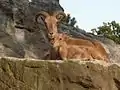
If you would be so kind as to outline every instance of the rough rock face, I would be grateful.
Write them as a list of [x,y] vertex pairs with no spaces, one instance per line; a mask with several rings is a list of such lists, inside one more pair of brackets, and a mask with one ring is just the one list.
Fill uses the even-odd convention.
[[104,62],[82,62],[82,61],[78,63],[74,62],[53,61],[35,60],[26,59],[8,58],[0,58],[0,90],[120,90],[120,66],[116,64],[108,64]]
[[38,12],[42,10],[47,11],[63,11],[63,9],[59,4],[58,0],[32,0],[32,2],[30,2],[27,0],[0,0],[0,38],[0,55],[3,56],[19,57],[22,58],[27,57],[45,59],[49,59],[50,56],[49,55],[51,48],[51,47],[45,35],[45,32],[44,32],[46,28],[44,26],[42,22],[40,25],[36,25],[36,24],[34,21],[34,17],[36,14]]
[[[46,59],[50,59],[50,51],[52,50],[54,54],[54,52],[48,41],[46,37],[46,29],[42,21],[40,24],[36,24],[34,20],[34,15],[35,17],[36,13],[42,10],[49,12],[54,11],[64,11],[62,7],[60,6],[59,1],[60,0],[32,0],[32,2],[30,2],[27,0],[0,0],[0,56],[6,56],[23,58],[28,57],[33,58]],[[62,32],[66,32],[74,37],[81,38],[86,38],[90,40],[92,39],[96,39],[100,40],[103,45],[106,49],[109,54],[110,57],[112,62],[120,62],[119,57],[120,59],[120,53],[119,55],[120,49],[120,45],[115,44],[114,42],[110,40],[103,37],[94,36],[94,35],[86,33],[84,30],[77,29],[68,25],[64,24],[60,24],[58,29]]]
[[[0,90],[120,90],[120,66],[116,64],[108,64],[104,62],[87,62],[83,61],[79,62],[75,62],[51,61],[46,61],[46,59],[50,59],[50,54],[52,50],[53,52],[51,53],[55,53],[54,52],[49,43],[46,37],[46,33],[45,31],[46,29],[43,23],[37,24],[34,21],[34,17],[38,11],[44,10],[49,12],[52,11],[64,11],[62,7],[59,4],[59,0],[32,0],[32,3],[27,0],[0,0],[0,56],[18,57],[16,58],[0,58]],[[70,26],[64,24],[60,24],[58,28],[60,32],[66,32],[70,35],[77,38],[86,38],[90,40],[95,39],[100,40],[110,55],[112,63],[113,62],[120,62],[119,57],[120,59],[120,45],[115,44],[114,42],[108,39],[101,37],[95,36],[91,34],[86,33],[84,30],[76,29]],[[32,59],[17,59],[20,58],[37,58],[38,60]],[[45,59],[45,61],[43,60],[39,60],[40,59]]]

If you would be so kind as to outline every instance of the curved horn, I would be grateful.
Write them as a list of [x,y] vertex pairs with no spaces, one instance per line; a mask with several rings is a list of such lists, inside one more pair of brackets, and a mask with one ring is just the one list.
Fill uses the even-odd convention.
[[60,11],[56,12],[54,12],[53,15],[54,16],[60,21],[60,20],[65,19],[66,19],[66,14],[64,12]]
[[37,20],[39,16],[48,17],[49,15],[47,12],[43,11],[40,12],[39,11],[37,15],[36,13],[35,20],[38,24],[38,20]]

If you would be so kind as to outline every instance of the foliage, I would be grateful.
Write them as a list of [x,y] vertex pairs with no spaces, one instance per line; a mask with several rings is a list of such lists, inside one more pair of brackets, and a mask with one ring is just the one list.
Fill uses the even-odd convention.
[[71,14],[67,14],[67,16],[65,22],[66,23],[74,27],[77,22],[74,16],[72,19],[70,15]]
[[66,23],[68,23],[69,25],[71,17],[70,14],[67,14],[66,19]]
[[120,24],[115,22],[116,21],[111,21],[113,22],[109,22],[107,23],[103,22],[103,26],[98,27],[97,29],[93,29],[91,30],[93,33],[94,35],[96,32],[97,35],[101,35],[101,34],[109,38],[110,39],[114,40],[115,42],[120,44]]
[[76,20],[74,16],[70,21],[70,25],[73,26],[78,22]]

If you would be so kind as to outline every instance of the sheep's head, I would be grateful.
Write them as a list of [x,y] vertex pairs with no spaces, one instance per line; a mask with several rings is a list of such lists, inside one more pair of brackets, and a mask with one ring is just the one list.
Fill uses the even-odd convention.
[[66,17],[65,13],[61,12],[55,12],[51,15],[46,12],[42,11],[38,13],[35,17],[35,21],[38,22],[38,18],[41,17],[45,24],[47,28],[48,36],[49,38],[53,38],[54,36],[58,31],[57,30],[57,26],[60,21],[64,18],[66,18]]
[[53,46],[54,47],[58,47],[62,45],[62,47],[65,43],[64,39],[65,41],[64,36],[64,34],[56,34],[55,33],[54,38],[51,42],[51,43]]

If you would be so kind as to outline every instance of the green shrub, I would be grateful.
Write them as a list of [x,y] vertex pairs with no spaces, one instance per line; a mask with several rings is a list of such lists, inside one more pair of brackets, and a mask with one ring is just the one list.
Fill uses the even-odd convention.
[[107,23],[103,22],[103,26],[99,26],[97,29],[91,29],[91,30],[93,33],[94,35],[96,32],[97,35],[101,35],[101,34],[110,39],[114,40],[115,42],[120,44],[120,24],[118,23],[115,22],[117,21],[111,21],[113,22],[109,22]]

